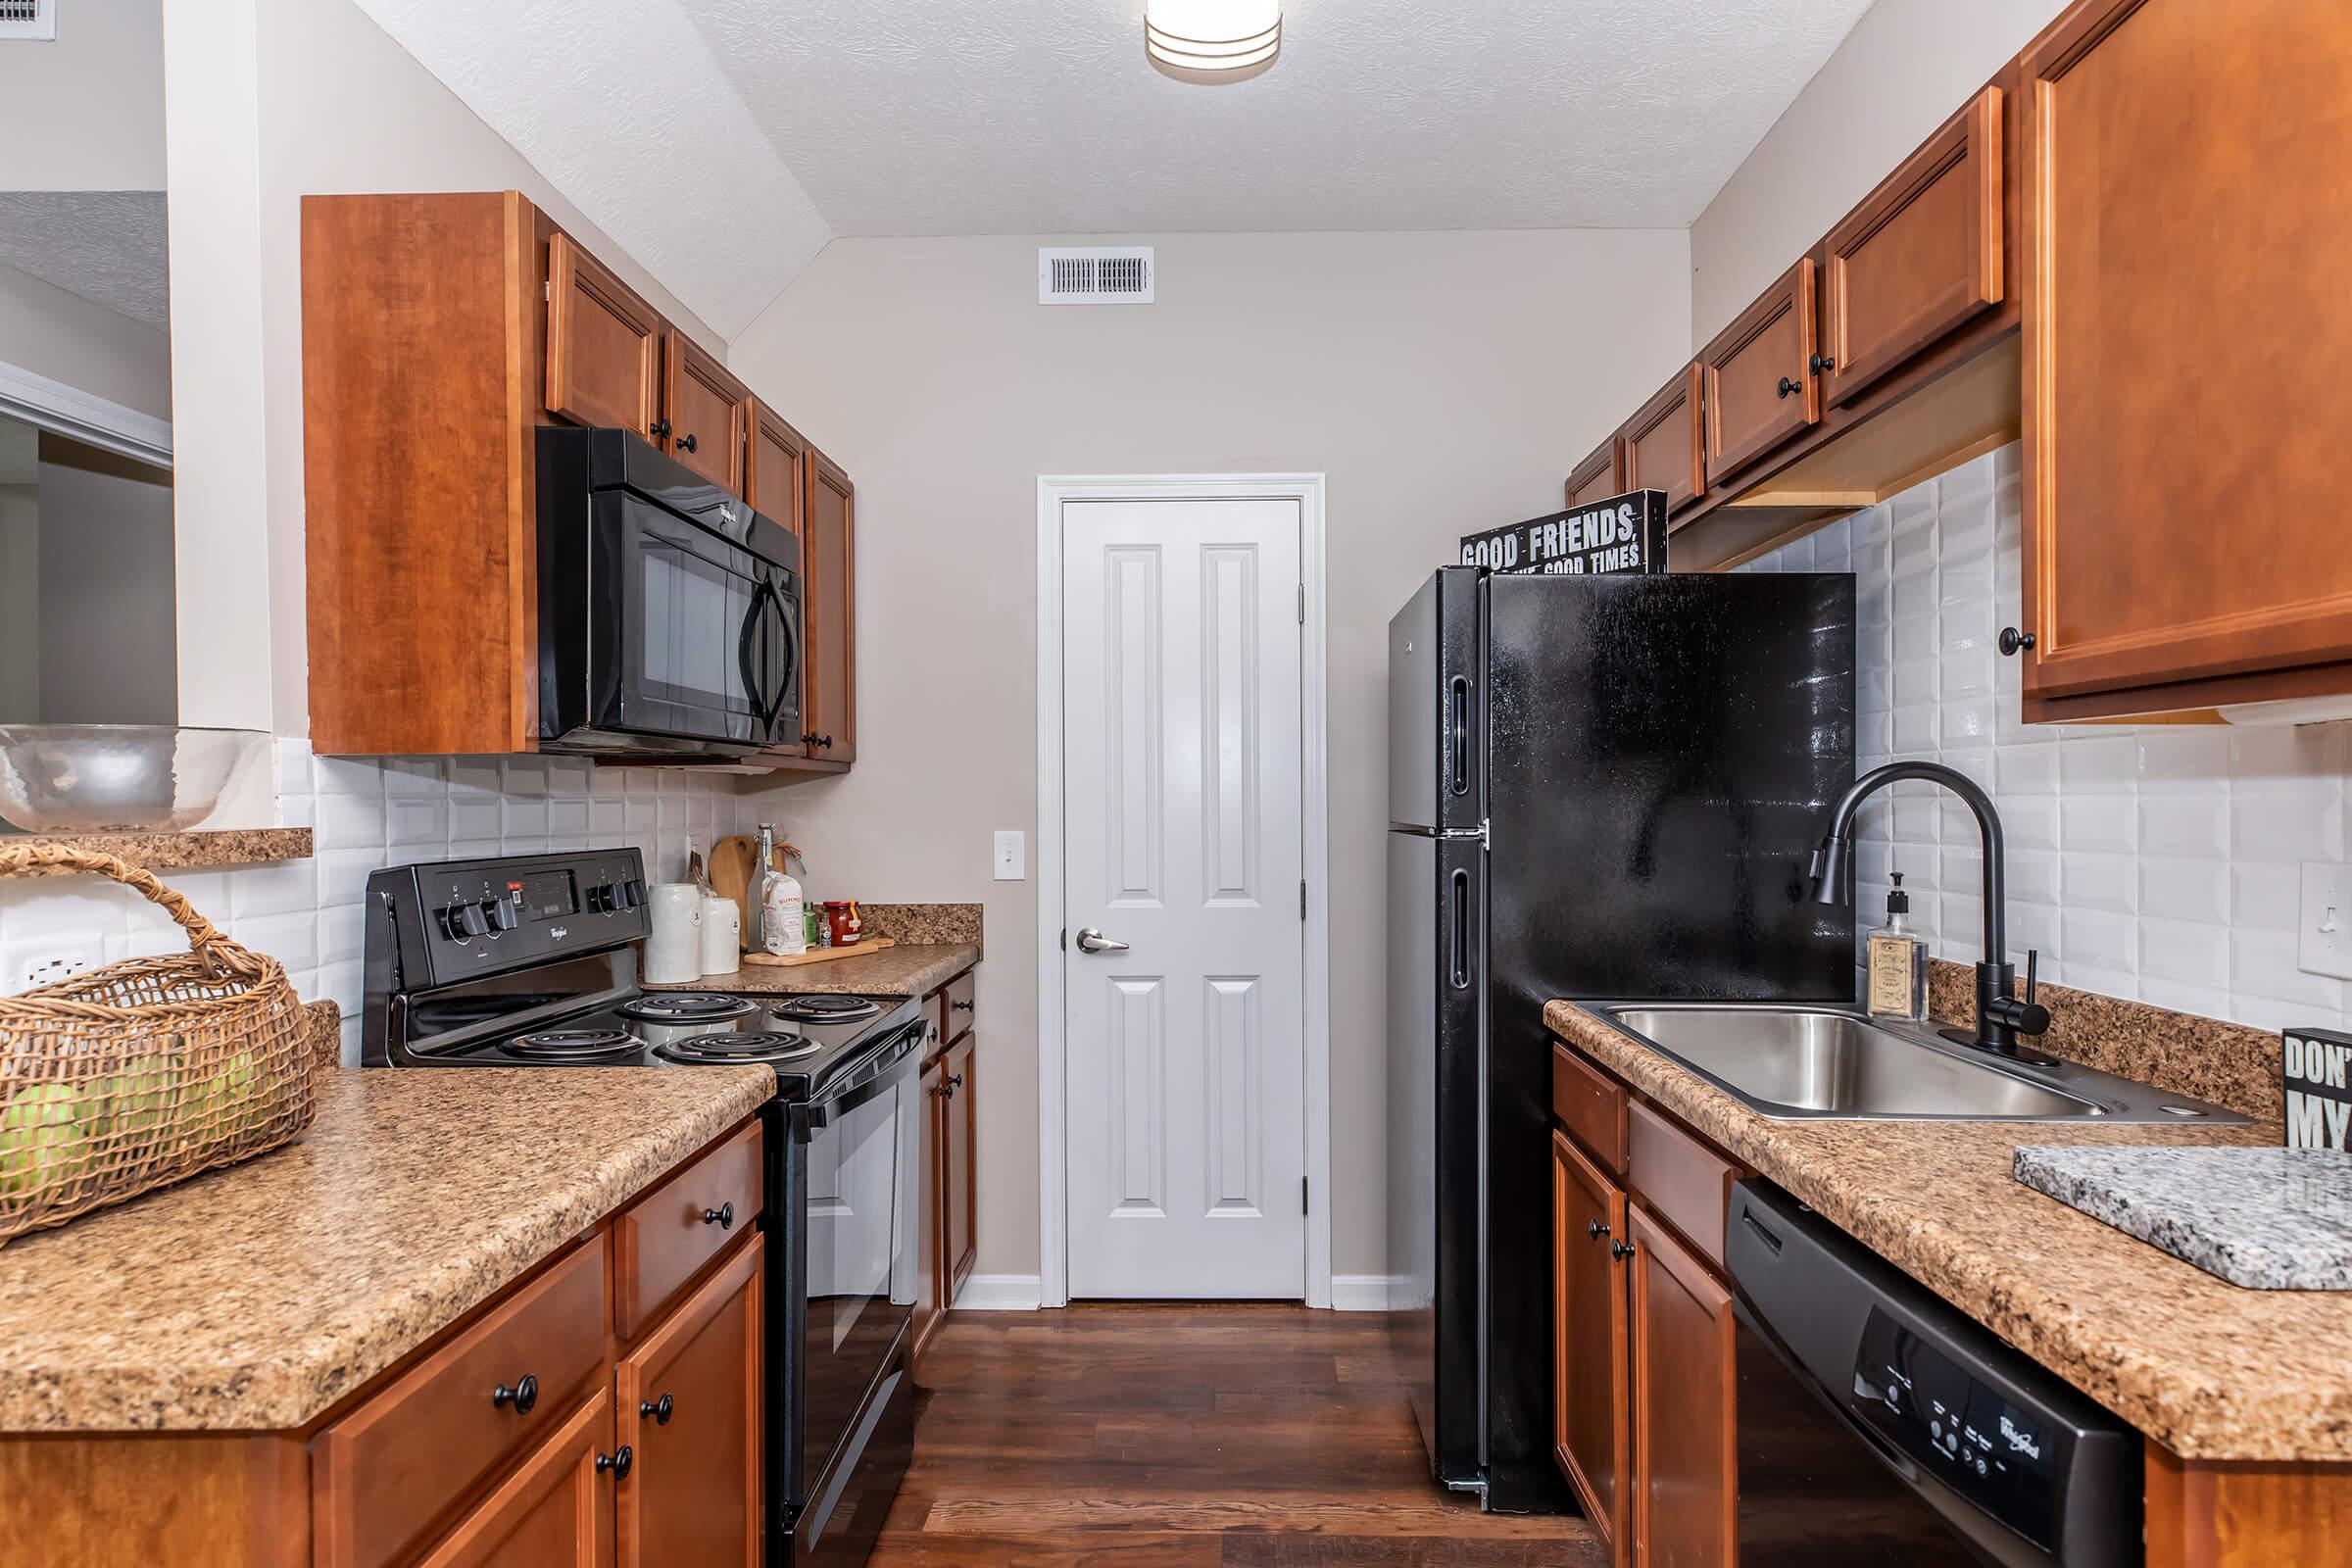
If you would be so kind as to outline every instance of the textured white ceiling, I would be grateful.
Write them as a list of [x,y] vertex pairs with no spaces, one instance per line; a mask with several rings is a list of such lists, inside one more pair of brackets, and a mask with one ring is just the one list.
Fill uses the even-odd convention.
[[671,0],[357,0],[358,6],[515,148],[571,202],[718,333],[731,339],[831,237],[827,225],[724,76],[698,32]]
[[1244,83],[1205,88],[1165,78],[1145,62],[1139,0],[678,0],[825,219],[843,235],[1683,225],[1691,221],[1867,8],[1860,0],[1287,0],[1283,56],[1268,74]]
[[69,292],[159,329],[169,328],[169,289],[165,193],[158,191],[27,191],[0,190],[0,264],[19,269]]

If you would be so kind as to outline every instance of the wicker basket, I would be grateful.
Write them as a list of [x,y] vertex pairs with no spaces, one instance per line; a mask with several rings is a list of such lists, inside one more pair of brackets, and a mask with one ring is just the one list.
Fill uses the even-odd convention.
[[96,873],[123,883],[166,910],[188,933],[189,954],[122,961],[0,1001],[0,1242],[278,1147],[298,1135],[314,1118],[315,1095],[302,1007],[280,963],[234,944],[152,874],[110,856],[57,846],[0,847],[0,878]]

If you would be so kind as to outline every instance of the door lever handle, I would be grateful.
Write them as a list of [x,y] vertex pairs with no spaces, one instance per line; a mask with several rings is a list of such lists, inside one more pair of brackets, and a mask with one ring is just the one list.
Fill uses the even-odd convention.
[[1082,929],[1077,933],[1076,944],[1081,951],[1088,954],[1117,953],[1129,951],[1129,944],[1105,937],[1100,930],[1091,927]]

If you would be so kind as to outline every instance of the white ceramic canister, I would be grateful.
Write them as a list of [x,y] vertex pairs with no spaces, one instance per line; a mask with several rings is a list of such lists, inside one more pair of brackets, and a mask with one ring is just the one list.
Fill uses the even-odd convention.
[[705,977],[737,974],[741,961],[741,908],[732,899],[708,893],[703,896],[701,917],[701,974]]
[[643,979],[648,984],[683,984],[699,979],[702,973],[701,929],[703,917],[703,895],[701,889],[693,883],[657,884],[650,891],[651,932],[645,944]]

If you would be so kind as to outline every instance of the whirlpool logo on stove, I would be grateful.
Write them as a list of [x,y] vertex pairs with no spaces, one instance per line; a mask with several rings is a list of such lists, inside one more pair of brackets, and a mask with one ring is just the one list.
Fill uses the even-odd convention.
[[567,927],[556,926],[550,928],[549,933],[551,940],[560,941],[568,936]]

